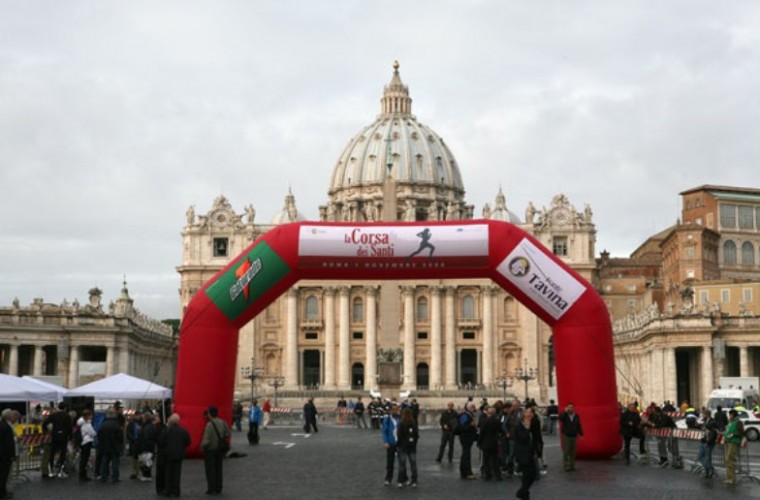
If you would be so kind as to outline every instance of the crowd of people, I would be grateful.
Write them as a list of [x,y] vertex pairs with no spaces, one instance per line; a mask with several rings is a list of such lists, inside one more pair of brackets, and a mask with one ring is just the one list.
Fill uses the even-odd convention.
[[[671,430],[677,428],[672,414],[682,414],[685,418],[687,428],[703,430],[696,462],[701,466],[701,477],[712,478],[716,475],[712,459],[714,449],[722,435],[725,451],[726,478],[723,482],[735,485],[737,461],[740,447],[746,444],[743,422],[739,418],[737,409],[733,408],[726,412],[721,406],[717,406],[715,412],[703,407],[698,411],[685,401],[678,408],[667,400],[661,407],[653,402],[642,411],[637,402],[630,403],[621,413],[621,434],[624,440],[624,457],[626,464],[631,464],[631,440],[638,439],[640,460],[648,461],[646,442],[649,429],[662,429]],[[663,467],[683,468],[683,462],[678,445],[678,440],[671,437],[668,432],[658,432],[656,436],[657,443],[658,465]]]
[[[516,474],[521,475],[521,485],[517,493],[517,498],[526,499],[530,498],[530,487],[546,467],[543,461],[543,431],[554,433],[557,421],[563,436],[563,460],[565,472],[575,471],[575,442],[583,433],[580,417],[575,411],[572,403],[568,404],[561,414],[556,406],[546,409],[547,425],[544,429],[535,401],[531,400],[522,405],[518,400],[496,402],[492,405],[484,399],[479,406],[470,398],[461,410],[456,410],[453,402],[449,402],[446,409],[441,413],[438,421],[441,431],[441,439],[436,461],[440,464],[446,455],[449,463],[453,462],[455,443],[458,437],[460,449],[459,475],[464,480],[478,479],[473,470],[472,461],[473,449],[476,445],[481,454],[479,475],[483,481],[498,481]],[[418,479],[416,457],[416,449],[419,436],[418,420],[419,406],[414,399],[402,402],[387,401],[380,406],[382,413],[378,419],[386,455],[385,485],[392,485],[395,465],[398,461],[397,486],[416,488]]]
[[[180,416],[174,413],[163,423],[158,414],[146,404],[127,417],[119,401],[108,408],[102,420],[95,424],[93,411],[86,409],[78,413],[68,409],[64,401],[44,412],[36,407],[34,416],[46,437],[42,444],[41,473],[42,480],[65,479],[75,472],[80,482],[85,483],[93,480],[115,483],[121,482],[120,462],[123,456],[128,456],[131,469],[130,479],[142,481],[154,481],[157,495],[180,497],[181,465],[191,440],[188,432],[180,426]],[[10,430],[9,449],[13,449],[13,459],[15,459],[15,436],[9,423],[17,421],[12,418],[12,410],[5,410],[0,428],[4,446],[7,438],[6,425]],[[5,490],[4,473],[6,452],[0,456],[0,498],[12,498],[12,494]]]

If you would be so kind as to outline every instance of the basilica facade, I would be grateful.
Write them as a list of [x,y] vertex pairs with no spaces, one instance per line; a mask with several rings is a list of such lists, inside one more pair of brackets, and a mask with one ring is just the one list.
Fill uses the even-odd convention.
[[[252,385],[246,369],[259,369],[260,380],[280,378],[284,390],[383,391],[393,387],[417,392],[454,390],[464,387],[477,387],[484,391],[506,391],[505,383],[518,369],[535,370],[536,377],[525,386],[530,396],[544,401],[553,393],[554,379],[551,329],[490,279],[441,279],[417,281],[301,281],[240,330],[236,390],[244,395]],[[492,203],[486,203],[478,210],[466,197],[463,174],[467,167],[461,167],[442,138],[412,115],[412,99],[395,63],[390,82],[383,89],[380,114],[352,138],[338,157],[331,173],[325,168],[327,202],[316,209],[319,221],[372,222],[468,220],[478,218],[511,222],[531,234],[590,282],[595,275],[595,227],[590,206],[578,210],[562,193],[536,207],[531,201],[521,217],[508,209],[504,192],[499,188]],[[181,277],[180,297],[183,311],[200,286],[262,234],[280,224],[309,220],[297,207],[295,195],[289,190],[282,208],[270,222],[257,222],[255,204],[248,202],[236,210],[225,196],[218,196],[208,209],[198,213],[190,206],[182,233],[183,259],[177,270]],[[523,395],[522,382],[508,392]],[[394,362],[401,372],[393,374]]]

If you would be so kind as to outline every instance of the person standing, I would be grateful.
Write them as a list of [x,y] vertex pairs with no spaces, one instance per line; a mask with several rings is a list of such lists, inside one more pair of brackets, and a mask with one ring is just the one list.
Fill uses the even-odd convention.
[[442,412],[440,416],[439,423],[441,430],[441,440],[438,455],[435,462],[441,462],[447,446],[448,446],[448,462],[451,463],[453,459],[454,449],[454,429],[457,424],[457,413],[454,409],[454,403],[450,401],[447,405],[447,409]]
[[399,416],[399,408],[397,404],[393,403],[390,407],[389,413],[383,417],[381,425],[381,435],[384,447],[386,451],[386,472],[384,484],[390,486],[393,476],[394,466],[397,452]]
[[103,422],[97,433],[98,443],[98,454],[103,453],[103,458],[101,464],[100,477],[102,482],[108,482],[110,472],[111,479],[114,483],[120,481],[119,466],[120,458],[124,445],[123,430],[120,426],[115,409],[109,409]]
[[249,444],[254,445],[258,444],[260,439],[259,432],[259,427],[263,418],[262,410],[258,405],[256,399],[252,399],[249,410],[248,421],[249,422],[248,439]]
[[79,481],[84,482],[92,480],[87,473],[92,447],[97,434],[92,425],[92,412],[89,410],[84,410],[82,415],[77,423],[81,437],[79,468]]
[[313,401],[313,398],[309,398],[304,406],[303,410],[304,426],[304,432],[309,433],[312,427],[314,432],[318,433],[317,422],[318,413]]
[[546,415],[548,418],[548,435],[554,435],[556,428],[557,423],[559,416],[559,409],[557,404],[556,406],[555,400],[551,399],[549,404],[546,410]]
[[728,411],[728,424],[724,433],[725,458],[726,472],[726,478],[725,483],[733,485],[735,482],[736,464],[738,457],[740,445],[744,432],[743,424],[738,417],[738,413],[734,408]]
[[705,434],[700,441],[700,446],[697,459],[702,465],[704,470],[703,477],[711,479],[714,475],[714,468],[712,464],[712,456],[715,444],[716,444],[719,431],[719,426],[715,419],[712,418],[710,410],[704,409],[702,413],[703,422],[701,426]]
[[480,430],[480,444],[483,455],[483,478],[487,481],[493,479],[501,481],[501,469],[498,454],[498,445],[502,434],[501,429],[501,422],[499,418],[496,414],[496,407],[490,406],[486,410]]
[[[50,466],[51,466],[50,476],[64,478],[68,477],[64,469],[67,454],[68,444],[72,436],[73,428],[73,423],[66,409],[66,404],[62,401],[58,406],[58,411],[51,413],[43,423],[43,427],[52,426]],[[56,456],[58,457],[56,462]]]
[[179,425],[180,421],[180,416],[175,413],[169,417],[166,428],[159,438],[159,447],[163,452],[165,466],[163,486],[161,494],[171,497],[180,497],[180,489],[182,462],[187,448],[192,443],[188,432]]
[[142,414],[142,424],[138,440],[138,445],[139,479],[141,481],[152,481],[152,468],[155,457],[157,437],[157,428],[153,421],[154,417],[151,411],[148,410]]
[[639,437],[640,449],[640,454],[643,456],[647,450],[643,449],[643,441],[640,437],[640,433],[643,432],[642,427],[642,420],[637,410],[635,403],[630,403],[622,414],[620,422],[620,432],[624,439],[624,454],[626,466],[630,464],[630,446],[631,440],[635,437]]
[[[417,443],[419,439],[419,432],[417,422],[414,418],[414,411],[410,408],[405,408],[402,412],[397,431],[398,441],[398,445],[397,450],[399,462],[398,486],[402,487],[407,484],[412,488],[417,488],[417,475],[416,452]],[[407,476],[406,465],[407,459],[409,461],[411,473],[411,482]]]
[[460,478],[470,480],[477,479],[472,470],[471,461],[471,449],[477,438],[478,430],[475,415],[476,407],[474,402],[468,401],[463,412],[458,417],[458,422],[457,426],[459,433],[460,443],[462,450],[460,461]]
[[338,400],[336,408],[338,424],[343,425],[348,404],[343,395],[341,395]]
[[233,404],[233,411],[232,411],[234,427],[239,433],[242,429],[242,424],[241,424],[243,413],[243,405],[239,400],[235,400]]
[[565,471],[575,471],[576,441],[579,436],[583,436],[583,432],[579,415],[575,412],[573,403],[568,403],[564,412],[559,418],[561,426],[562,441],[563,463]]
[[269,398],[266,398],[262,406],[263,420],[263,424],[262,426],[264,430],[268,430],[268,428],[271,422],[271,413],[272,409],[271,404]]
[[16,438],[13,426],[16,417],[14,411],[10,409],[4,409],[0,415],[0,499],[12,499],[14,495],[6,490],[12,464],[17,459],[16,450]]
[[216,406],[210,406],[206,413],[207,421],[201,443],[201,449],[204,454],[205,469],[207,484],[206,494],[221,494],[223,486],[223,459],[228,447],[227,440],[230,436],[230,431],[226,422],[218,417],[218,410]]
[[357,428],[361,429],[362,428],[366,429],[368,428],[365,417],[364,418],[365,407],[363,402],[361,396],[359,396],[354,406],[354,413],[356,417]]
[[531,427],[534,415],[534,407],[528,406],[522,412],[519,420],[512,431],[512,439],[514,447],[514,457],[515,461],[520,467],[522,473],[521,480],[521,486],[516,494],[517,498],[524,500],[529,500],[530,496],[530,488],[536,478],[537,473],[536,468],[537,453]]
[[728,418],[721,405],[717,405],[715,414],[714,418],[719,428],[720,432],[724,432],[728,424]]

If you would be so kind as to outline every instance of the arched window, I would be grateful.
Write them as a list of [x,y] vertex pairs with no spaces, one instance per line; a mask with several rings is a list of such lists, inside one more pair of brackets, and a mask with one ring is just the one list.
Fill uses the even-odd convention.
[[729,240],[723,244],[723,250],[724,264],[737,264],[737,249],[736,245],[733,241]]
[[741,264],[747,266],[754,266],[755,263],[754,246],[751,242],[745,241],[742,245],[742,257]]
[[504,318],[507,320],[512,320],[512,321],[516,320],[517,313],[515,301],[513,297],[506,297],[504,300]]
[[362,298],[358,297],[353,299],[352,308],[352,321],[356,323],[363,322],[364,318],[364,306]]
[[462,315],[463,319],[476,319],[475,312],[475,301],[472,295],[468,295],[463,296],[462,303]]
[[418,322],[424,322],[428,321],[428,301],[426,297],[419,297],[417,301],[417,313],[416,317]]
[[319,316],[318,311],[318,301],[315,295],[309,295],[306,300],[306,320],[317,320]]

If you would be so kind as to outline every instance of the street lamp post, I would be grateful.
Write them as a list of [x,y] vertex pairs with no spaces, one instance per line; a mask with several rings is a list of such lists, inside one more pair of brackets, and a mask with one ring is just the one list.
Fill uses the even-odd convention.
[[503,401],[506,402],[507,396],[506,390],[513,385],[512,378],[508,376],[505,370],[500,377],[495,380],[495,386],[502,388],[503,392]]
[[268,382],[269,385],[274,388],[274,406],[277,407],[278,405],[278,388],[284,386],[284,377],[280,376],[276,376],[269,379]]
[[253,356],[251,359],[251,365],[246,367],[241,367],[241,373],[242,377],[251,381],[251,400],[253,400],[255,396],[255,383],[256,379],[260,377],[264,372],[263,368],[255,366],[255,359]]
[[527,359],[524,359],[524,367],[516,368],[515,371],[515,378],[518,380],[522,380],[525,384],[525,401],[528,402],[528,382],[537,378],[538,374],[537,370],[534,368],[527,368]]

